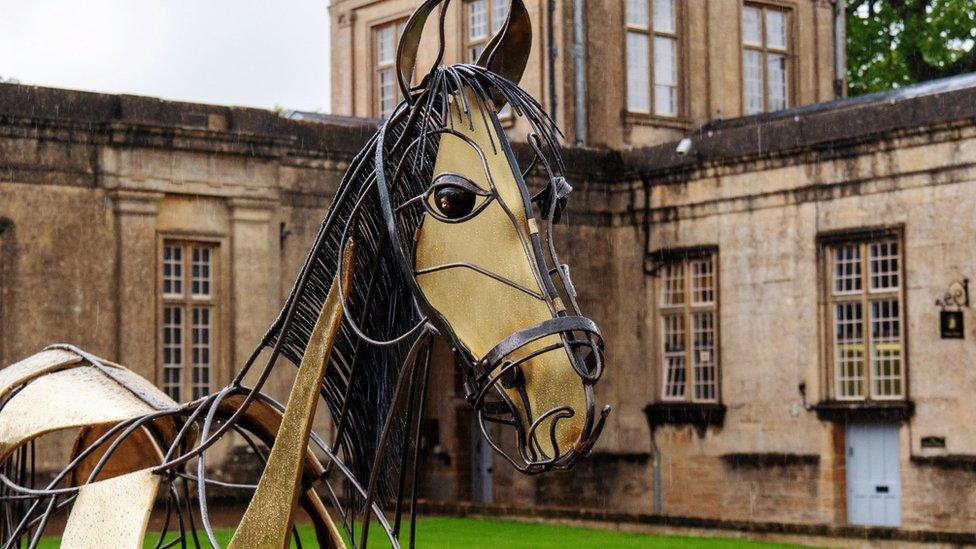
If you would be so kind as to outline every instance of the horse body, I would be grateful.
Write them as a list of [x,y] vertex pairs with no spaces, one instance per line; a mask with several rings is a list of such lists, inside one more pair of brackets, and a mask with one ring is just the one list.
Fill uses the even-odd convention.
[[[424,24],[437,6],[442,27],[448,1],[426,0],[408,21],[397,53],[397,73],[405,99],[350,166],[283,310],[230,386],[195,401],[179,405],[129,370],[69,346],[56,346],[0,371],[0,535],[5,548],[38,542],[52,513],[71,507],[63,541],[67,546],[140,546],[158,496],[166,501],[158,547],[189,543],[217,545],[207,507],[207,486],[254,491],[231,547],[286,547],[291,539],[296,502],[311,516],[319,545],[337,546],[366,544],[373,519],[394,546],[399,546],[404,512],[409,510],[411,547],[414,543],[421,421],[426,401],[432,338],[446,338],[466,381],[463,388],[490,445],[526,475],[568,468],[591,449],[610,409],[595,410],[593,387],[603,370],[603,342],[596,324],[579,314],[568,268],[558,260],[551,234],[570,188],[563,177],[554,125],[536,101],[515,86],[526,63],[531,30],[522,0],[513,0],[508,19],[476,65],[433,66],[417,86],[409,85]],[[251,448],[263,471],[256,484],[230,484],[207,477],[206,452],[227,433],[236,433]],[[535,157],[526,172],[540,165],[549,183],[532,196],[496,114],[505,105],[529,121]],[[33,476],[34,439],[43,433],[81,428],[67,466],[41,487]],[[299,367],[285,407],[260,391],[281,356]],[[326,405],[336,428],[333,440],[325,441],[311,431],[311,419],[320,400]],[[253,368],[259,368],[254,387],[244,386],[242,378]]]

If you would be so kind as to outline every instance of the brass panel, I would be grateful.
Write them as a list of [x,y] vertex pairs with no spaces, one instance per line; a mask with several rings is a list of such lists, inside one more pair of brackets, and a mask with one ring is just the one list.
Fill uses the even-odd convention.
[[[452,106],[453,128],[476,142],[485,155],[490,175],[498,192],[498,198],[473,219],[460,223],[446,223],[426,215],[417,239],[416,266],[418,270],[456,262],[471,263],[542,294],[533,269],[534,258],[527,256],[518,237],[518,230],[528,239],[532,228],[525,214],[526,206],[518,181],[495,132],[480,121],[494,117],[469,93],[469,103],[475,123],[470,128],[456,101]],[[555,316],[547,303],[470,269],[453,268],[419,275],[417,280],[427,299],[443,315],[476,358],[480,358],[509,335]],[[583,386],[565,351],[546,352],[522,365],[529,404],[535,417],[556,407],[567,405],[578,411],[574,417],[559,420],[555,437],[564,451],[576,442],[585,422],[586,399]],[[456,136],[445,134],[441,138],[433,176],[448,172],[464,175],[484,190],[490,187],[479,156],[471,146]],[[523,347],[517,354],[521,356],[541,347],[558,342],[556,335]],[[517,390],[504,390],[519,409],[527,428],[525,408]],[[552,452],[548,434],[539,437],[544,451]],[[503,202],[516,217],[515,226],[498,201]],[[549,427],[547,419],[540,425],[539,434],[548,433]]]
[[[263,400],[255,400],[248,407],[242,417],[242,425],[270,445],[279,431],[283,414]],[[309,515],[316,524],[317,534],[321,528],[326,531],[325,535],[332,545],[327,547],[345,548],[345,544],[334,522],[318,494],[311,488],[302,496],[306,499],[302,504]],[[318,477],[325,469],[310,447],[305,452],[305,475]],[[221,401],[220,406],[221,413],[228,418],[240,405],[244,399],[244,395],[233,395]]]
[[81,488],[69,516],[61,541],[61,547],[74,549],[91,548],[103,548],[138,549],[142,547],[148,522],[155,500],[161,477],[145,469],[107,480],[92,483]]
[[64,350],[54,350],[42,351],[4,368],[0,369],[0,398],[4,397],[13,389],[35,378],[50,372],[65,368],[82,360],[78,355]]
[[36,378],[11,398],[0,412],[0,459],[17,446],[41,434],[68,428],[112,423],[153,412],[153,408],[91,366],[80,366],[55,372]]
[[[336,334],[342,320],[343,310],[338,298],[337,279],[333,282],[311,336],[286,405],[280,428],[255,493],[228,547],[233,548],[288,548],[295,505],[298,499],[304,458],[307,451],[310,431],[322,383]],[[343,292],[348,295],[354,261],[353,245],[349,244],[343,256],[342,266]]]

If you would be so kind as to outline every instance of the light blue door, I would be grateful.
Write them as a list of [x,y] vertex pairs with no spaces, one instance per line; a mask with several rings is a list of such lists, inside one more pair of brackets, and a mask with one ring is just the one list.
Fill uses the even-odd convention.
[[493,450],[485,439],[476,418],[472,420],[471,434],[472,438],[472,503],[491,504],[493,497],[493,485],[492,468]]
[[895,527],[900,526],[899,428],[897,424],[848,424],[846,428],[846,455],[848,520],[850,524]]

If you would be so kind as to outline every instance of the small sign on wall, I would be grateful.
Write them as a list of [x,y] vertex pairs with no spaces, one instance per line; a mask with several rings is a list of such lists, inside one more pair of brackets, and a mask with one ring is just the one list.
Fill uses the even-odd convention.
[[940,317],[941,339],[964,339],[964,322],[963,311],[959,310],[955,311],[943,310],[940,313]]
[[939,436],[925,436],[921,438],[921,448],[946,448],[946,441],[945,437]]

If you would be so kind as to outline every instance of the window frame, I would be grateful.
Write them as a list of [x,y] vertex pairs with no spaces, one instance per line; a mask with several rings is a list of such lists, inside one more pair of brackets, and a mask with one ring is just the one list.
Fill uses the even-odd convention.
[[[458,15],[459,21],[458,27],[461,37],[458,57],[462,63],[476,63],[478,59],[469,57],[472,48],[479,45],[486,46],[496,32],[504,26],[508,15],[509,0],[485,0],[486,10],[486,25],[487,31],[485,35],[476,39],[471,39],[469,30],[470,26],[469,7],[475,0],[462,0]],[[514,123],[515,118],[510,105],[506,105],[496,114],[503,128],[510,128]],[[496,6],[502,6],[504,17],[500,22],[500,26],[495,28],[494,14]]]
[[[703,247],[701,248],[671,249],[653,254],[658,256],[654,270],[657,281],[653,288],[655,321],[660,326],[656,331],[656,343],[657,373],[660,377],[658,397],[663,403],[685,403],[695,405],[713,405],[722,403],[722,390],[721,375],[722,369],[721,350],[719,253],[717,248]],[[696,397],[694,326],[693,318],[696,313],[711,313],[713,321],[712,330],[712,366],[714,370],[714,398]],[[677,314],[681,316],[684,350],[684,389],[682,396],[668,396],[668,390],[665,324],[664,317]],[[693,272],[691,266],[695,261],[710,260],[713,298],[711,302],[694,302]],[[673,265],[681,265],[684,294],[683,302],[679,305],[667,306],[663,298],[666,270]]]
[[[224,265],[227,261],[227,246],[224,238],[183,233],[160,233],[157,239],[156,285],[157,289],[156,334],[157,347],[156,358],[156,385],[165,391],[164,336],[164,312],[167,307],[180,307],[182,337],[181,348],[182,358],[179,388],[180,393],[178,401],[192,400],[195,384],[193,380],[193,331],[192,312],[195,307],[205,307],[209,309],[209,377],[203,394],[211,392],[222,380],[225,347],[223,336],[228,332],[223,307],[223,296],[226,285]],[[192,252],[194,247],[210,249],[210,296],[193,293],[192,274],[193,257]],[[164,261],[166,247],[175,245],[181,248],[182,285],[180,294],[164,293]]]
[[[396,72],[396,56],[400,37],[407,22],[407,17],[401,16],[382,20],[370,24],[369,29],[370,42],[369,46],[370,52],[370,115],[376,118],[385,118],[380,105],[380,86],[379,81],[381,72],[390,70],[393,78],[393,109],[390,114],[396,109],[396,105],[403,99],[398,80],[398,76]],[[390,61],[381,63],[379,57],[379,51],[378,36],[379,32],[388,27],[393,27],[393,56]]]
[[[622,67],[624,78],[623,106],[622,111],[627,119],[632,122],[655,120],[683,127],[687,113],[685,102],[685,76],[687,72],[685,64],[686,36],[684,6],[685,2],[674,0],[674,31],[656,30],[654,24],[654,0],[642,0],[647,6],[647,28],[628,23],[626,2],[623,3],[623,14]],[[644,36],[648,45],[648,110],[644,111],[632,109],[629,103],[628,70],[628,35],[635,32]],[[671,114],[661,114],[656,112],[656,102],[655,51],[654,42],[657,37],[673,40],[675,47],[674,65],[675,73],[675,112]]]
[[[821,319],[824,377],[825,394],[828,400],[849,403],[884,403],[908,401],[910,392],[908,371],[909,367],[906,282],[904,231],[899,227],[830,233],[819,237],[821,299],[823,304]],[[875,366],[872,303],[890,300],[897,299],[900,345],[900,395],[879,395],[875,388]],[[841,395],[837,374],[837,352],[835,319],[836,304],[857,303],[861,308],[860,326],[863,349],[862,365],[863,371],[862,392],[858,395]],[[894,241],[898,247],[898,287],[894,289],[871,289],[870,252],[871,244]],[[844,246],[858,246],[861,290],[835,293],[834,262],[836,251]]]
[[495,28],[495,6],[503,6],[506,19],[508,14],[508,0],[484,0],[486,8],[486,34],[476,39],[472,39],[470,35],[470,20],[469,13],[470,5],[476,0],[463,0],[461,3],[459,28],[461,32],[461,49],[458,57],[462,63],[475,63],[478,58],[469,55],[473,47],[480,46],[486,46],[492,37],[505,23],[505,19],[501,19],[501,27]]
[[[795,5],[775,2],[750,2],[742,2],[739,11],[739,42],[740,86],[740,105],[743,116],[750,116],[788,109],[796,105],[795,95],[796,91],[796,28]],[[760,53],[761,86],[763,107],[761,111],[752,113],[747,112],[745,65],[744,58],[746,51],[755,51]],[[769,109],[768,68],[768,57],[770,53],[784,56],[786,64],[786,73],[785,84],[787,88],[784,96],[785,106],[775,111]],[[785,26],[786,36],[784,48],[769,47],[766,30],[766,11],[781,11],[785,17]],[[759,11],[761,44],[747,44],[745,39],[744,12],[746,8],[755,8]]]

